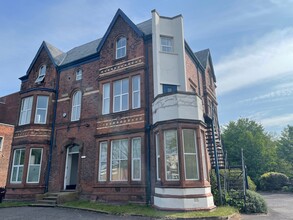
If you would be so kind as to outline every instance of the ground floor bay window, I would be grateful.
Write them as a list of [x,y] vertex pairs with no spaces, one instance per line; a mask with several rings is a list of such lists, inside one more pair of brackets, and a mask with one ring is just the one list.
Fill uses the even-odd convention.
[[175,210],[193,210],[210,209],[214,208],[213,197],[211,193],[210,183],[208,182],[207,175],[208,171],[206,161],[207,153],[204,138],[205,128],[201,125],[185,123],[177,123],[172,130],[171,123],[159,125],[154,132],[154,142],[155,157],[152,161],[156,163],[155,172],[156,170],[156,183],[154,187],[154,206],[160,209]]
[[[24,181],[26,181],[26,183],[33,183],[31,184],[39,183],[40,178],[41,168],[43,149],[41,148],[31,148],[27,150],[24,148],[20,149],[15,149],[13,153],[13,159],[12,163],[10,183],[13,184],[20,184]],[[25,180],[23,180],[23,177],[26,172],[26,176]],[[29,154],[26,153],[26,151],[29,151]]]
[[[199,180],[198,155],[198,146],[196,136],[196,130],[192,129],[182,129],[181,135],[180,139],[181,141],[179,144],[178,130],[165,130],[163,133],[163,147],[159,141],[159,133],[155,134],[156,154],[156,164],[157,180],[161,180],[161,166],[165,166],[165,181],[173,181],[180,180],[180,178],[184,177],[184,180]],[[179,145],[184,157],[179,160]],[[164,164],[160,164],[163,162],[160,158],[161,158],[161,150],[159,149],[163,149],[164,160]],[[181,173],[180,175],[180,166],[184,167],[184,175]]]

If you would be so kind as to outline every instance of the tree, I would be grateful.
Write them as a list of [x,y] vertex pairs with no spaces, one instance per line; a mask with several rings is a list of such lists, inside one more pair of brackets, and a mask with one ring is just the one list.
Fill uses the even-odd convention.
[[276,145],[272,138],[267,134],[262,126],[254,121],[244,118],[242,118],[235,122],[231,121],[224,130],[222,135],[222,139],[224,144],[224,148],[227,150],[228,158],[230,165],[241,165],[241,148],[243,148],[245,160],[245,164],[247,165],[248,174],[256,183],[258,179],[263,173],[271,171],[275,171],[278,164],[277,162]]
[[287,127],[285,127],[281,134],[280,140],[278,141],[278,145],[277,152],[278,156],[281,161],[281,162],[285,163],[289,173],[283,172],[286,173],[288,176],[293,177],[293,169],[292,171],[293,165],[293,126],[287,125]]

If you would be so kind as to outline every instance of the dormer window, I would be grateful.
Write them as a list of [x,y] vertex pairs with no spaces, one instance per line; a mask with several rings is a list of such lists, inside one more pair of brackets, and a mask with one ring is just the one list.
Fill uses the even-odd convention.
[[126,56],[126,42],[127,42],[125,37],[122,37],[118,39],[116,43],[116,59],[122,58]]
[[76,71],[76,81],[83,79],[82,78],[82,70],[80,69]]
[[43,65],[39,70],[39,74],[37,79],[36,79],[35,83],[40,83],[44,80],[46,72],[46,65]]

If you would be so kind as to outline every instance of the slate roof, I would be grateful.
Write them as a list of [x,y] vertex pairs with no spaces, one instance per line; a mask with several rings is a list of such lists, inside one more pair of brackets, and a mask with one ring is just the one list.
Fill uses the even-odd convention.
[[198,59],[203,66],[205,69],[207,64],[208,58],[208,56],[210,52],[209,49],[205,49],[200,51],[194,53],[194,54]]
[[[55,62],[58,66],[65,65],[94,54],[97,52],[97,49],[103,38],[99,38],[101,39],[94,40],[85,44],[76,47],[72,49],[67,52],[63,52],[57,48],[47,42],[45,42]],[[138,29],[144,33],[146,35],[148,35],[152,33],[152,19],[143,22],[136,25]]]

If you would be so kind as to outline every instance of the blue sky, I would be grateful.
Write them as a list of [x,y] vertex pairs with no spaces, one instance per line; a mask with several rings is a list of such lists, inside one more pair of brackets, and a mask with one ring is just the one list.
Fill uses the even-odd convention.
[[4,0],[0,2],[0,58],[1,72],[0,97],[18,91],[20,86],[19,77],[25,74],[43,40],[47,41],[62,50],[66,51],[95,39],[102,37],[116,12],[118,8],[122,9],[135,24],[151,18],[151,10],[156,9],[162,16],[174,16],[182,13],[184,19],[185,35],[186,40],[194,51],[210,48],[212,55],[217,81],[218,107],[221,126],[232,120],[236,120],[240,117],[247,117],[263,124],[267,131],[279,133],[288,124],[293,125],[293,0],[264,0],[244,1],[227,0],[223,1],[209,0],[140,0],[52,0],[48,1],[18,0],[14,1]]

